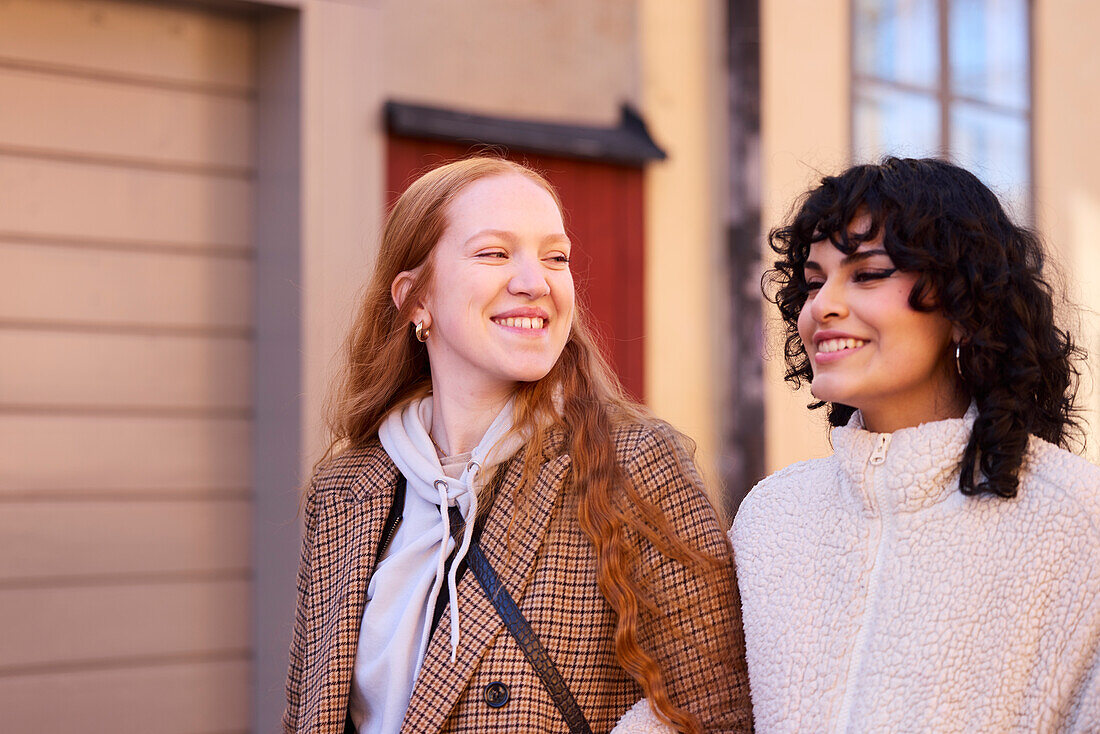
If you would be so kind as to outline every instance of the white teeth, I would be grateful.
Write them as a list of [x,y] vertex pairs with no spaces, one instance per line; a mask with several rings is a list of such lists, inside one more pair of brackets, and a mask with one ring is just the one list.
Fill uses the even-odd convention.
[[545,323],[545,319],[538,317],[510,317],[508,318],[494,319],[500,325],[512,328],[533,329],[542,329]]
[[826,340],[819,343],[817,349],[821,353],[829,353],[839,351],[846,349],[854,349],[863,346],[866,342],[862,340],[851,338],[840,338]]

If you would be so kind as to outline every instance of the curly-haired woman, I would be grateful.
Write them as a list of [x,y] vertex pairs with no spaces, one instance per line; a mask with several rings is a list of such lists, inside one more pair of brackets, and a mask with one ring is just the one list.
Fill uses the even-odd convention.
[[732,554],[679,434],[627,399],[596,348],[574,295],[569,242],[557,196],[543,177],[524,167],[496,158],[471,158],[434,169],[415,181],[396,203],[387,220],[375,271],[348,340],[346,370],[333,403],[330,425],[336,440],[309,487],[284,727],[287,731],[319,733],[606,731],[643,695],[654,707],[632,710],[632,721],[663,726],[654,713],[684,731],[743,731],[752,726]]
[[993,194],[975,176],[945,161],[886,158],[880,165],[862,165],[825,179],[805,196],[789,222],[769,235],[778,259],[764,280],[786,326],[786,378],[796,385],[806,382],[831,423],[832,456],[793,465],[762,481],[746,498],[731,530],[743,603],[752,695],[757,726],[760,731],[1096,731],[1100,723],[1100,470],[1064,448],[1077,429],[1072,404],[1079,350],[1056,321],[1055,293],[1044,272],[1042,247],[1034,234],[1012,223]]

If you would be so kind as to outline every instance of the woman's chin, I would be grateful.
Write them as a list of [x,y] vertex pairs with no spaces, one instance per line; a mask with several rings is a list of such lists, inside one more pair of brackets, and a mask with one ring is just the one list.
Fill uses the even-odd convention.
[[815,378],[810,386],[810,393],[815,399],[826,402],[833,402],[832,392],[829,388],[827,379],[823,380],[819,378]]
[[519,363],[519,362],[511,364],[505,373],[508,378],[518,383],[536,382],[541,380],[547,376],[554,367],[556,360],[543,359]]
[[827,403],[838,403],[854,407],[851,401],[854,396],[843,390],[831,380],[827,377],[820,379],[816,379],[811,383],[810,390],[812,396],[817,400]]

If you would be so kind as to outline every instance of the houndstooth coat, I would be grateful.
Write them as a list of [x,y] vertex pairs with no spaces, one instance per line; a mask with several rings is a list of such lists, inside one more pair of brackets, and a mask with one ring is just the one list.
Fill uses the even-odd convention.
[[[651,544],[637,537],[628,539],[639,549],[634,569],[655,597],[657,612],[641,615],[638,642],[659,661],[671,699],[697,714],[707,731],[751,731],[752,723],[740,611],[731,552],[727,540],[690,464],[685,472],[670,428],[633,425],[616,431],[616,455],[637,487],[663,509],[683,538],[726,562],[720,569],[698,573],[660,554]],[[558,667],[594,732],[607,732],[644,692],[618,665],[613,648],[614,613],[598,590],[593,545],[580,528],[568,479],[570,463],[561,435],[542,447],[544,462],[532,487],[525,522],[515,522],[508,537],[523,456],[511,459],[481,538],[483,551]],[[298,581],[298,604],[290,657],[284,727],[287,732],[341,734],[344,729],[357,640],[376,551],[399,474],[376,439],[366,446],[345,452],[315,475],[307,499],[305,532]],[[431,640],[404,719],[402,734],[437,732],[568,732],[564,720],[471,572],[457,586],[462,610],[458,661],[451,663],[446,625],[440,625]],[[507,689],[507,703],[496,709],[486,703],[486,687],[502,683]],[[501,687],[491,689],[499,703]]]

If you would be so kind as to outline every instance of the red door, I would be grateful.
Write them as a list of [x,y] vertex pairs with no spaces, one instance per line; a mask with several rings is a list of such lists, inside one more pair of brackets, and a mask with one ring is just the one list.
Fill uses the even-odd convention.
[[[535,154],[518,153],[507,156],[541,172],[557,189],[565,210],[567,231],[574,245],[571,261],[579,299],[587,306],[606,354],[627,391],[637,400],[644,399],[644,306],[643,293],[644,261],[642,168]],[[388,140],[387,163],[388,206],[392,204],[409,183],[426,170],[448,161],[471,155],[475,150],[459,144],[390,135]]]

